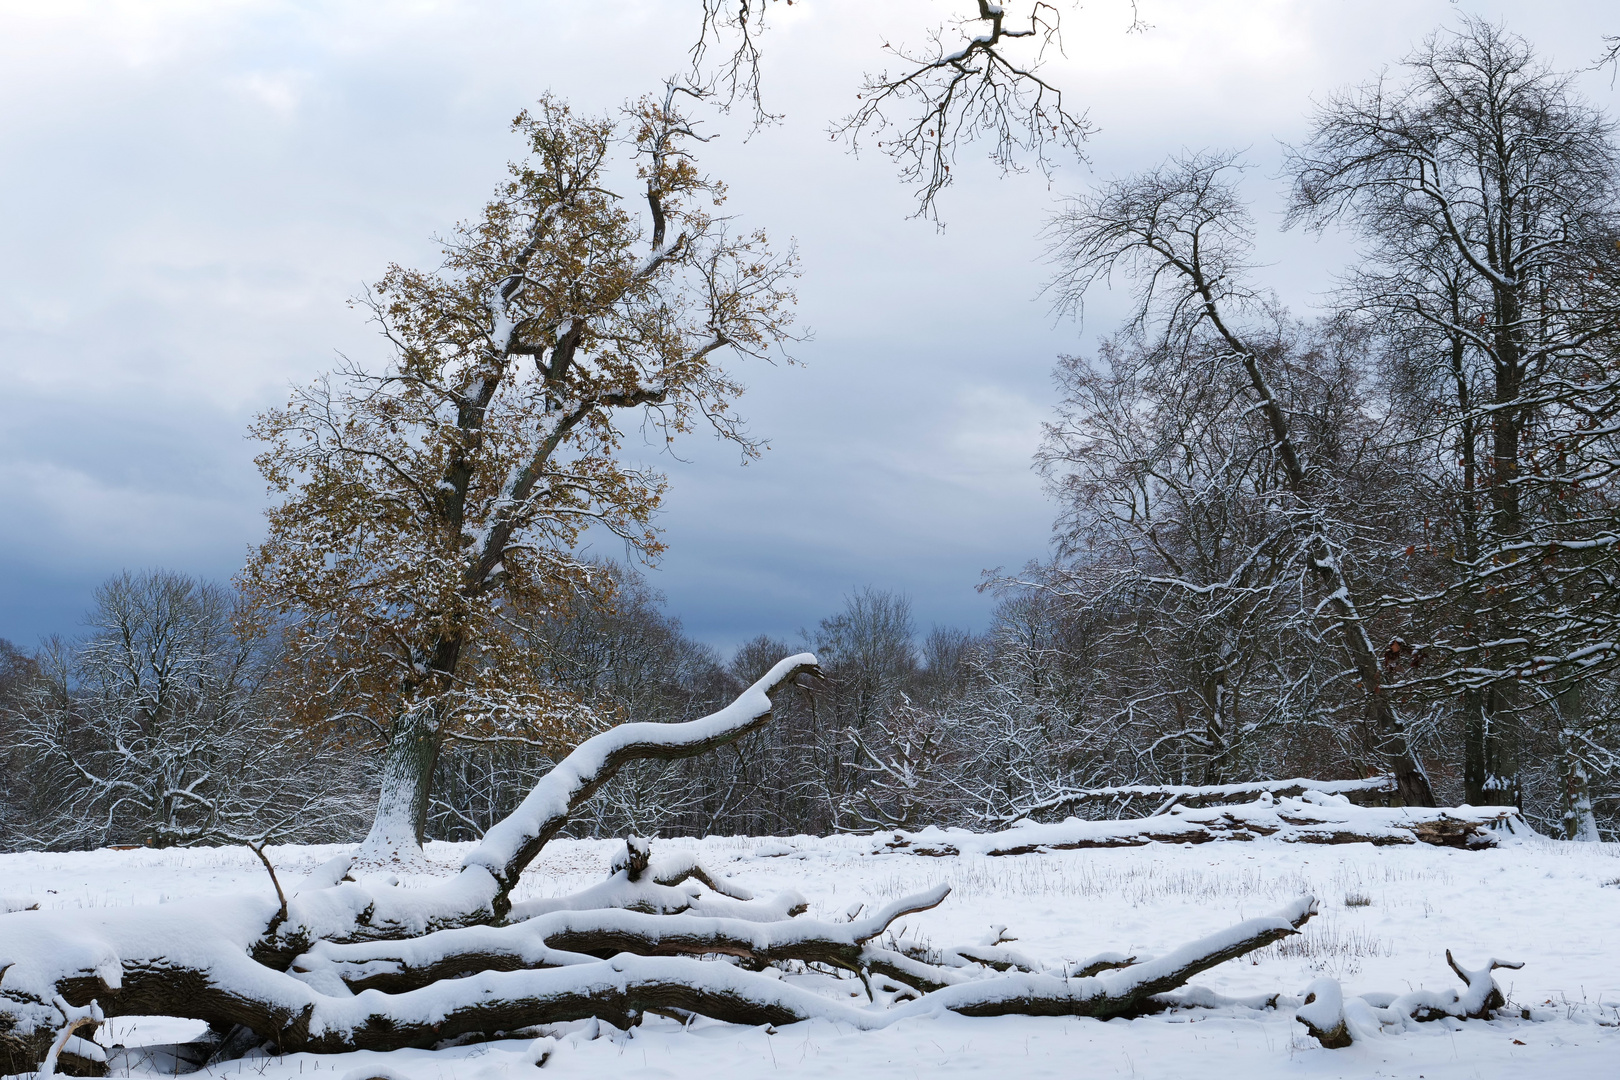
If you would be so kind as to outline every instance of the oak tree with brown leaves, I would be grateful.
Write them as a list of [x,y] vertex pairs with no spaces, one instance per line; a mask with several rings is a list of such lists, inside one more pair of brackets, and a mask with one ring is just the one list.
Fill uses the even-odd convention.
[[[649,560],[662,550],[651,520],[666,486],[660,473],[627,462],[623,442],[630,423],[660,443],[705,422],[751,455],[759,449],[731,409],[742,388],[721,362],[729,354],[766,358],[791,341],[795,255],[773,251],[763,233],[738,234],[717,212],[725,186],[700,172],[691,151],[701,140],[680,106],[700,95],[671,82],[663,95],[629,104],[619,117],[586,117],[551,96],[513,122],[528,151],[475,220],[458,225],[443,242],[444,262],[431,272],[392,266],[359,302],[379,325],[392,354],[378,371],[349,361],[259,418],[253,432],[267,444],[257,461],[279,503],[269,513],[269,533],[243,575],[263,614],[288,621],[292,653],[308,689],[303,703],[312,720],[356,723],[385,741],[378,811],[364,850],[371,862],[412,857],[421,843],[436,760],[447,738],[524,739],[559,749],[574,743],[592,719],[583,707],[536,676],[532,642],[516,613],[543,611],[567,591],[591,586],[598,574],[574,552],[587,529],[616,536]],[[645,202],[640,216],[614,191],[632,165]]]

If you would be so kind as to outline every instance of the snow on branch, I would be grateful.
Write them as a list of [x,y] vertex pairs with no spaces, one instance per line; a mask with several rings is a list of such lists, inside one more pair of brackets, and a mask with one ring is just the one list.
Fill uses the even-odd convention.
[[815,656],[805,653],[785,658],[723,710],[700,719],[680,724],[625,723],[586,740],[544,776],[518,808],[486,833],[481,843],[463,859],[465,871],[481,868],[502,885],[500,904],[525,866],[566,823],[570,814],[630,760],[651,758],[667,760],[697,755],[735,740],[764,724],[771,716],[772,696],[804,675],[819,676]]
[[[1004,824],[1066,807],[1095,802],[1117,802],[1123,806],[1138,798],[1166,800],[1189,808],[1236,801],[1266,792],[1275,797],[1298,797],[1309,791],[1337,795],[1377,795],[1396,791],[1395,778],[1387,774],[1356,780],[1322,781],[1299,778],[1216,785],[1125,785],[1064,790],[1026,805],[1002,818]],[[1167,802],[1159,812],[1170,809]]]
[[1472,970],[1461,967],[1448,948],[1445,960],[1465,985],[1461,991],[1418,989],[1403,994],[1369,993],[1347,998],[1337,980],[1330,978],[1317,979],[1307,989],[1302,1005],[1295,1012],[1296,1019],[1327,1049],[1345,1048],[1358,1038],[1387,1029],[1406,1030],[1417,1024],[1449,1018],[1454,1020],[1487,1019],[1506,1006],[1506,997],[1491,973],[1498,969],[1520,969],[1524,964],[1491,958],[1483,969]]
[[1239,805],[1198,808],[1175,806],[1165,813],[1141,819],[1086,821],[1071,818],[1055,825],[1023,821],[1003,831],[987,833],[932,828],[914,833],[895,833],[889,841],[878,840],[878,849],[939,857],[966,853],[1000,856],[1073,849],[1141,846],[1152,842],[1190,844],[1221,840],[1270,840],[1293,843],[1334,843],[1365,842],[1377,845],[1423,844],[1477,850],[1536,835],[1514,807],[1442,808],[1356,806],[1344,795],[1307,790],[1301,796],[1278,799],[1263,790],[1255,801]]

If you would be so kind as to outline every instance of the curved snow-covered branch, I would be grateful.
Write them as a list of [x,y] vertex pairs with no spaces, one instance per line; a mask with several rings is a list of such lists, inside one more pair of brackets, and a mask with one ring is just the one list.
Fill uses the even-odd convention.
[[112,1015],[157,1013],[246,1026],[274,1039],[313,1006],[308,986],[283,973],[292,960],[318,943],[412,937],[441,929],[493,922],[509,910],[508,893],[524,867],[582,804],[626,762],[638,758],[677,758],[701,753],[753,731],[770,719],[771,696],[804,674],[819,675],[813,655],[802,654],[785,659],[722,711],[684,724],[625,724],[586,741],[548,774],[514,815],[491,830],[454,879],[432,888],[413,890],[343,880],[352,861],[340,858],[322,866],[286,903],[284,919],[280,900],[248,895],[96,913],[17,912],[0,919],[0,1064],[2,1072],[20,1072],[44,1056],[36,1036],[55,1027],[54,995],[79,1003],[98,997]]
[[[625,723],[587,739],[537,782],[530,794],[510,815],[490,828],[479,845],[465,856],[459,875],[442,885],[421,890],[382,889],[373,891],[357,884],[295,897],[289,904],[289,918],[274,937],[257,942],[255,949],[263,958],[279,957],[282,966],[317,940],[370,940],[414,936],[440,929],[490,922],[506,917],[511,909],[509,894],[524,869],[567,823],[571,815],[627,762],[639,759],[677,759],[704,753],[756,730],[770,719],[773,696],[805,674],[818,678],[821,672],[812,653],[786,657],[723,709],[700,719],[682,723]],[[347,911],[348,927],[332,925]]]
[[485,869],[502,887],[496,907],[505,907],[505,897],[525,867],[566,823],[571,813],[592,796],[626,762],[638,759],[675,759],[697,755],[733,741],[762,726],[771,717],[772,695],[806,674],[819,676],[820,670],[813,654],[803,653],[782,660],[724,709],[697,720],[679,724],[633,723],[620,725],[586,740],[543,777],[518,808],[486,833],[481,843],[463,859],[464,870]]

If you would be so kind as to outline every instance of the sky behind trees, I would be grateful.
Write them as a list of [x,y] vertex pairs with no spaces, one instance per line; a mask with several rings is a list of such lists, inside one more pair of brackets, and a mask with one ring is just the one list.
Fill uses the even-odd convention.
[[[30,646],[42,634],[76,632],[94,584],[123,568],[165,567],[227,579],[262,532],[263,493],[245,431],[249,418],[345,356],[379,363],[388,355],[362,315],[344,303],[393,263],[432,265],[435,235],[475,213],[520,148],[509,119],[547,89],[600,112],[683,69],[697,22],[697,0],[563,5],[543,1],[390,5],[182,2],[0,3],[0,209],[6,236],[0,270],[0,635]],[[1562,68],[1589,64],[1620,25],[1601,3],[1201,3],[1142,0],[1148,31],[1129,35],[1130,4],[1108,0],[1065,12],[1067,54],[1048,69],[1097,124],[1088,167],[1068,162],[1050,185],[1037,173],[1004,179],[969,146],[941,203],[946,229],[908,218],[914,204],[881,155],[849,156],[824,131],[851,106],[862,71],[882,66],[881,42],[916,42],[952,8],[944,3],[805,0],[776,12],[766,42],[766,104],[787,119],[750,138],[744,115],[714,116],[701,164],[732,187],[727,209],[803,252],[800,319],[816,336],[796,351],[805,368],[740,365],[744,414],[774,445],[761,461],[739,468],[736,448],[700,434],[677,445],[681,461],[636,448],[672,476],[662,524],[670,550],[650,578],[694,636],[725,649],[760,632],[789,637],[839,606],[841,595],[864,583],[911,593],[919,623],[981,624],[991,600],[973,591],[982,571],[1041,555],[1053,512],[1029,466],[1049,404],[1052,361],[1111,328],[1125,304],[1096,297],[1083,328],[1053,319],[1043,299],[1041,224],[1065,193],[1191,147],[1247,147],[1268,278],[1293,308],[1306,311],[1352,253],[1339,236],[1277,235],[1279,143],[1303,136],[1312,99],[1392,65],[1424,34],[1463,12],[1500,16]],[[1607,71],[1583,78],[1585,93],[1612,112],[1620,97]]]

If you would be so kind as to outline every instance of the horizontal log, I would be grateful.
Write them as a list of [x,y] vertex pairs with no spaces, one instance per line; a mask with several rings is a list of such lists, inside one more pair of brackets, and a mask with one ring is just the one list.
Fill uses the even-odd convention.
[[802,918],[763,923],[688,915],[656,915],[627,910],[561,911],[507,926],[452,929],[401,942],[321,944],[295,960],[290,973],[314,988],[328,994],[372,990],[399,993],[484,971],[510,971],[576,965],[625,953],[653,956],[688,955],[730,955],[761,965],[786,960],[824,963],[854,971],[860,969],[864,944],[883,933],[896,919],[938,906],[951,892],[947,884],[890,903],[873,915],[848,923],[830,923]]
[[1426,844],[1472,850],[1495,847],[1506,837],[1534,835],[1515,807],[1391,808],[1357,806],[1340,797],[1309,792],[1304,797],[1275,800],[1267,793],[1247,804],[1199,809],[1175,808],[1172,812],[1148,818],[1094,821],[1069,820],[1051,824],[1025,823],[993,833],[932,829],[920,834],[897,833],[878,844],[878,850],[937,857],[973,854],[1004,856],[1077,849],[1133,847],[1154,843],[1182,844],[1269,839],[1282,842],[1321,844],[1367,843],[1380,846]]
[[1042,974],[995,975],[950,985],[885,1011],[857,1008],[725,963],[676,957],[623,956],[589,965],[537,971],[490,972],[397,995],[367,994],[347,1000],[323,998],[308,1021],[307,1030],[284,1035],[283,1047],[326,1052],[430,1045],[438,1039],[594,1016],[627,1021],[641,1012],[689,1012],[735,1023],[779,1025],[812,1018],[833,1019],[864,1030],[883,1027],[902,1019],[950,1011],[971,1016],[1018,1014],[1115,1017],[1153,1009],[1152,996],[1176,988],[1200,972],[1291,935],[1318,911],[1314,899],[1305,896],[1277,915],[1251,920],[1131,967],[1080,980]]
[[1275,798],[1298,797],[1309,791],[1346,796],[1354,803],[1381,804],[1398,790],[1394,776],[1386,774],[1362,779],[1324,781],[1301,778],[1256,781],[1219,785],[1122,785],[1062,791],[1024,806],[1000,819],[1002,824],[1091,803],[1112,802],[1125,806],[1138,799],[1161,802],[1166,810],[1170,802],[1191,808],[1250,801],[1257,795],[1267,792]]
[[[373,989],[357,995],[324,993],[290,975],[269,971],[242,954],[235,966],[225,957],[192,955],[188,966],[186,942],[175,942],[175,955],[163,964],[125,971],[121,986],[108,986],[103,1007],[108,1016],[144,1013],[201,1019],[221,1029],[240,1022],[285,1051],[333,1052],[428,1047],[446,1039],[595,1016],[626,1024],[644,1011],[694,1013],[729,1022],[781,1024],[824,1016],[864,1029],[881,1027],[903,1018],[950,1011],[979,1017],[1015,1013],[1112,1017],[1152,1008],[1151,996],[1174,988],[1201,971],[1291,934],[1317,910],[1308,896],[1276,916],[1253,920],[1124,969],[1078,979],[1045,974],[1001,974],[955,982],[889,1010],[861,1009],[723,962],[678,957],[629,955],[541,970],[490,971],[439,981],[396,995]],[[46,1047],[14,1029],[0,1033],[0,1063],[11,1072],[24,1072]],[[918,900],[913,899],[878,914],[850,934],[863,934]],[[762,924],[752,929],[775,932],[790,924]],[[47,1044],[52,1028],[39,1031]],[[923,900],[944,898],[942,890]]]

